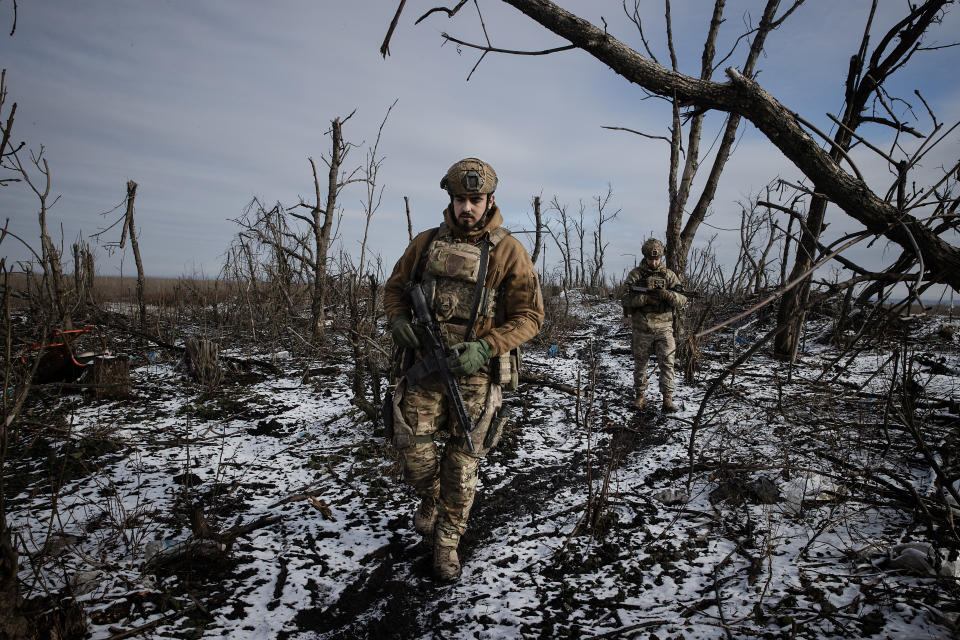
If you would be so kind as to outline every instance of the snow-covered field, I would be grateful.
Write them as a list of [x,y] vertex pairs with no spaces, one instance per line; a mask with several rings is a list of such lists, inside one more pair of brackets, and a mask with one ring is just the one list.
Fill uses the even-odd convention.
[[[678,377],[679,413],[632,410],[632,358],[618,303],[591,300],[573,308],[583,321],[552,358],[542,346],[527,349],[524,374],[531,379],[507,399],[516,415],[500,445],[482,465],[479,493],[461,549],[464,576],[452,586],[431,579],[429,547],[412,530],[413,494],[400,482],[396,455],[350,403],[350,362],[277,360],[282,377],[255,370],[230,373],[218,393],[203,394],[176,369],[174,359],[134,360],[134,397],[124,401],[100,401],[76,395],[43,399],[44,414],[22,425],[6,465],[7,515],[26,554],[20,559],[24,596],[72,594],[85,607],[91,638],[110,638],[138,628],[142,637],[417,638],[946,638],[957,631],[959,534],[945,507],[952,499],[942,480],[958,485],[960,373],[957,338],[937,333],[941,319],[916,320],[904,340],[881,350],[863,342],[846,354],[816,340],[829,323],[811,319],[797,366],[771,360],[762,349],[713,391],[701,413],[701,401],[715,377],[768,328],[727,329],[708,337],[694,382]],[[199,542],[191,531],[191,517],[209,525],[213,539]]]

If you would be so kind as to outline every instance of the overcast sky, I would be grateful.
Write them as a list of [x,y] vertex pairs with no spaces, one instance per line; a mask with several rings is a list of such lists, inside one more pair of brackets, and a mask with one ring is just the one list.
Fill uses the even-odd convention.
[[[601,128],[608,124],[666,136],[668,110],[591,57],[576,51],[537,57],[489,55],[467,82],[478,53],[442,43],[442,31],[473,42],[484,37],[473,1],[453,21],[438,12],[416,27],[415,20],[437,2],[409,0],[385,61],[378,50],[398,2],[381,0],[288,0],[268,4],[259,0],[20,0],[14,35],[12,2],[0,2],[0,63],[6,69],[7,105],[18,103],[13,138],[33,149],[44,147],[58,200],[49,222],[67,246],[79,235],[89,236],[113,222],[120,213],[100,216],[124,200],[126,180],[137,181],[136,217],[145,267],[149,276],[216,275],[237,227],[233,221],[253,197],[290,206],[313,195],[309,156],[318,162],[329,153],[329,121],[357,111],[344,127],[345,137],[356,145],[345,165],[360,166],[390,105],[397,100],[380,139],[382,203],[373,220],[371,246],[389,270],[407,243],[403,196],[410,197],[415,231],[436,225],[447,199],[438,182],[451,162],[474,155],[492,163],[501,178],[496,197],[512,230],[530,229],[533,195],[568,204],[573,211],[612,187],[611,210],[623,210],[607,229],[609,272],[620,275],[649,233],[664,236],[668,150],[666,143]],[[832,130],[824,113],[840,111],[847,62],[859,43],[869,2],[811,0],[769,38],[759,80],[771,94],[825,130]],[[715,232],[722,258],[735,256],[740,202],[777,176],[799,177],[773,146],[746,123],[714,205],[714,213],[698,236],[704,242]],[[912,91],[919,88],[941,122],[960,119],[960,47],[920,53],[888,88],[917,106],[915,125],[925,132],[932,127]],[[565,44],[501,2],[481,0],[484,22],[495,47],[536,50]],[[674,30],[682,71],[696,76],[711,3],[700,0],[673,0]],[[620,0],[577,0],[558,3],[597,25],[605,19],[610,33],[636,49],[642,46],[637,29],[625,19]],[[0,206],[11,230],[38,245],[37,200],[21,183],[0,188]],[[362,232],[363,187],[356,185],[343,190],[342,247],[357,256]],[[729,0],[719,48],[723,53],[761,12],[761,1]],[[662,1],[641,2],[647,37],[661,62],[666,60]],[[110,256],[98,250],[100,274],[134,273],[132,256]],[[925,162],[925,171],[956,161],[960,147],[955,134]],[[883,0],[874,40],[902,14],[905,1]],[[883,192],[889,183],[884,163],[860,154],[861,168]],[[957,8],[927,41],[947,45],[960,34]],[[871,249],[876,266],[898,254],[881,243]],[[703,140],[709,146],[723,119],[713,116]],[[25,253],[8,239],[0,253],[20,259]],[[831,233],[854,227],[836,212]],[[725,64],[741,66],[747,51],[741,46]],[[560,256],[549,246],[548,262]]]

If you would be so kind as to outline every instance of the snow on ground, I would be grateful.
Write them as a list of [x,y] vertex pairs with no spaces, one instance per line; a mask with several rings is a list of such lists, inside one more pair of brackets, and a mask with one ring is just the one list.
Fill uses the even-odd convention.
[[[903,426],[903,402],[914,401],[930,453],[945,468],[958,437],[959,359],[955,337],[944,342],[927,322],[898,350],[866,348],[841,357],[834,347],[813,341],[829,326],[812,320],[796,367],[757,354],[714,391],[698,421],[699,408],[711,381],[766,329],[756,325],[718,333],[707,342],[695,382],[678,377],[679,413],[633,412],[629,334],[615,302],[590,300],[572,307],[582,323],[550,358],[544,344],[527,349],[524,373],[535,379],[507,398],[517,417],[482,466],[478,495],[461,551],[463,577],[453,585],[437,584],[430,576],[430,548],[412,531],[414,496],[400,481],[396,456],[350,403],[349,362],[339,357],[311,363],[281,360],[282,377],[251,370],[232,373],[218,393],[201,394],[170,361],[134,361],[134,399],[109,402],[71,395],[55,400],[55,416],[24,435],[8,466],[9,518],[28,554],[20,574],[28,597],[45,591],[75,596],[85,607],[92,639],[140,627],[145,637],[322,638],[388,637],[423,638],[683,637],[949,638],[960,610],[956,570],[940,555],[951,535],[908,503],[913,491],[933,510],[943,490]],[[214,532],[267,521],[235,539],[225,560],[203,561],[191,546],[190,506],[198,504]],[[930,576],[893,561],[895,544],[932,543]],[[928,547],[901,554],[922,559]],[[649,396],[659,405],[655,374]],[[941,365],[924,367],[914,355]]]

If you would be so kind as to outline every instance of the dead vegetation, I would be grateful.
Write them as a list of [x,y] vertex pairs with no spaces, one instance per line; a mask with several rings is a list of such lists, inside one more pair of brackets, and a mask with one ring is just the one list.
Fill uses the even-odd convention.
[[[960,423],[957,321],[914,311],[922,287],[894,299],[895,284],[906,277],[954,282],[944,271],[910,273],[924,251],[906,256],[884,274],[862,273],[845,281],[810,280],[809,264],[788,276],[788,247],[802,247],[810,264],[837,258],[852,239],[826,247],[794,208],[771,202],[780,182],[742,204],[739,256],[729,267],[685,236],[687,287],[705,294],[676,319],[688,409],[671,422],[622,407],[629,359],[614,302],[617,286],[604,272],[604,224],[614,221],[609,189],[574,214],[554,197],[542,222],[536,197],[535,258],[545,230],[563,259],[554,272],[541,273],[548,320],[533,345],[501,446],[493,455],[464,549],[469,569],[461,588],[471,603],[487,597],[491,610],[510,610],[510,596],[523,591],[525,619],[509,621],[516,635],[609,637],[644,632],[790,637],[893,635],[915,619],[925,632],[956,632]],[[48,229],[53,173],[43,154],[9,145],[15,109],[5,107],[6,87],[0,87],[2,184],[20,179],[39,201],[39,245],[4,231],[0,242],[22,242],[34,255],[27,265],[0,264],[4,369],[0,455],[0,610],[0,637],[81,637],[92,628],[119,638],[158,630],[184,638],[219,632],[250,603],[296,608],[283,630],[347,636],[385,630],[369,611],[396,611],[397,628],[411,635],[462,630],[492,633],[499,627],[489,613],[451,622],[405,534],[410,500],[397,488],[395,453],[376,436],[390,347],[380,303],[384,266],[365,241],[356,257],[337,244],[338,197],[350,185],[364,188],[367,226],[380,207],[378,137],[361,164],[349,167],[344,117],[332,119],[325,183],[311,158],[314,201],[271,205],[252,199],[217,278],[149,279],[138,259],[138,281],[97,277],[93,250],[77,242],[71,275]],[[915,197],[936,199],[934,219],[907,222],[927,249],[955,225],[955,186],[948,174],[943,183]],[[902,169],[888,199],[869,199],[867,214],[903,218],[911,203]],[[97,326],[102,342],[88,361],[63,335],[88,323]],[[773,303],[803,280],[797,323],[775,322]],[[128,236],[135,248],[134,183],[129,182],[118,250]],[[771,358],[770,347],[787,330],[793,335],[787,360]],[[803,169],[822,179],[827,153],[817,148]],[[707,98],[697,87],[671,97],[675,109]],[[817,206],[820,194],[801,187],[788,200]],[[882,234],[908,242],[893,226],[856,235],[856,242]],[[852,216],[848,181],[830,190]],[[499,594],[481,589],[487,570],[502,577]],[[680,242],[679,204],[672,212],[670,233]],[[728,90],[747,91],[753,87],[746,72]],[[915,32],[932,15],[911,8]],[[428,609],[424,620],[410,613],[414,606]],[[726,97],[710,108],[733,108]]]

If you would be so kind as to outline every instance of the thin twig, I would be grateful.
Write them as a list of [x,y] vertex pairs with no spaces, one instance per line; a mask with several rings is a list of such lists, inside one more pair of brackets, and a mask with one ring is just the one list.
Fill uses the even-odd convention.
[[801,117],[797,112],[791,113],[797,121],[802,125],[808,128],[822,138],[837,152],[847,160],[857,177],[861,182],[865,182],[864,178],[856,165],[845,149],[826,134],[821,131],[814,125]]
[[558,52],[565,51],[577,48],[576,45],[568,45],[551,49],[536,51],[525,51],[504,49],[488,46],[478,45],[466,42],[455,38],[446,33],[442,33],[441,37],[448,41],[464,46],[487,52],[502,53],[513,55],[547,55]]
[[467,0],[461,0],[452,10],[444,7],[438,7],[432,8],[415,21],[415,25],[419,23],[435,12],[445,12],[448,18],[451,18],[466,4]]
[[603,125],[602,128],[610,130],[620,131],[624,131],[632,133],[646,138],[658,140],[663,140],[671,144],[671,140],[665,136],[656,136],[644,133],[625,127],[607,126]]
[[846,125],[839,119],[830,113],[828,111],[825,115],[842,128],[850,135],[858,140],[892,164],[898,164],[894,159],[859,135],[852,129]]

